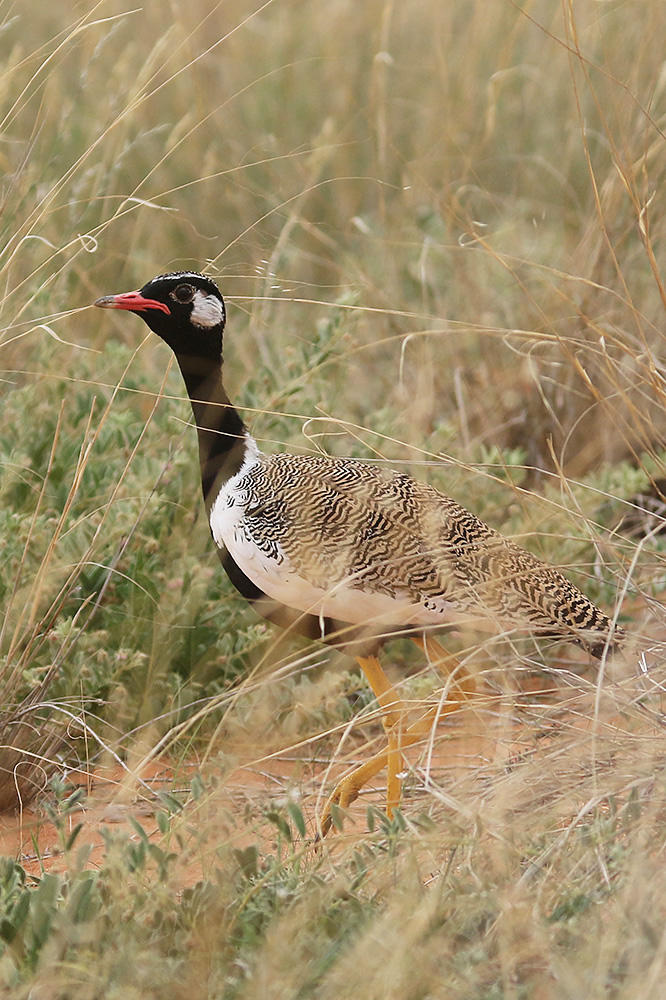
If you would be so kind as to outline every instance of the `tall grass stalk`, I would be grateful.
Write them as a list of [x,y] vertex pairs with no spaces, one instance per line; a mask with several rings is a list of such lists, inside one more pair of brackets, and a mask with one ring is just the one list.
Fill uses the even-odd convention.
[[[665,405],[663,349],[664,121],[663,5],[641,0],[620,4],[437,0],[212,2],[125,4],[118,0],[47,4],[26,0],[0,9],[0,228],[1,462],[0,809],[39,809],[56,833],[59,867],[35,845],[0,864],[0,982],[7,997],[465,998],[661,997],[664,975],[663,696]],[[345,658],[278,636],[251,614],[221,575],[202,514],[191,413],[169,356],[138,325],[87,309],[99,295],[136,287],[159,271],[192,266],[217,275],[230,307],[225,354],[227,386],[264,448],[356,456],[409,468],[563,570],[649,648],[647,674],[637,672],[637,654],[595,675],[582,652],[517,636],[459,635],[455,652],[477,677],[481,693],[474,706],[411,754],[404,811],[389,824],[371,792],[318,854],[307,842],[335,776],[382,744],[377,706]],[[96,802],[69,783],[73,767],[112,777],[130,825],[103,828],[101,857],[80,839]],[[414,713],[449,695],[405,643],[395,643],[386,659]],[[171,768],[167,791],[149,778],[158,757]]]

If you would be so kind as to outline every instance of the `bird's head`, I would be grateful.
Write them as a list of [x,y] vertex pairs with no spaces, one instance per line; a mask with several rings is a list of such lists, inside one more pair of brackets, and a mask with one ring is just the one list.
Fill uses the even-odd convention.
[[98,307],[128,310],[139,315],[153,331],[165,341],[179,357],[196,357],[220,360],[226,315],[224,300],[215,282],[210,278],[199,273],[187,271],[162,274],[154,278],[137,291],[104,296],[93,303]]

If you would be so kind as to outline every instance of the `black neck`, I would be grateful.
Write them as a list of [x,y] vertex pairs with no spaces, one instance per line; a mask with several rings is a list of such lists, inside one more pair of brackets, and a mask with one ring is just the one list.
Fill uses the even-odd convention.
[[223,385],[222,376],[222,362],[176,355],[190,399],[198,433],[199,450],[202,486],[205,505],[208,513],[225,482],[240,470],[245,456],[247,430],[239,414],[230,402]]

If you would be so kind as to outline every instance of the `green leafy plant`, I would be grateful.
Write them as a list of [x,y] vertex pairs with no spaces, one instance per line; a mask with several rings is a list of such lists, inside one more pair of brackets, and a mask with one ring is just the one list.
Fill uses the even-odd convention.
[[[120,6],[110,1],[50,5],[26,0],[0,13],[2,402],[0,417],[0,808],[31,830],[0,859],[0,991],[8,997],[357,999],[659,997],[664,979],[663,780],[662,754],[664,536],[657,520],[645,535],[624,530],[639,493],[664,476],[663,283],[663,10],[660,4],[416,2],[368,4],[261,3]],[[482,691],[464,739],[455,724],[442,726],[443,764],[427,742],[407,761],[405,806],[390,823],[369,798],[332,816],[339,837],[316,852],[310,842],[332,777],[383,735],[372,695],[336,654],[282,639],[255,618],[222,576],[203,515],[190,411],[168,353],[141,330],[86,308],[100,295],[135,287],[160,270],[204,266],[218,275],[230,309],[225,354],[228,386],[265,450],[319,450],[409,468],[554,564],[631,628],[655,639],[647,674],[605,664],[597,676],[576,650],[463,634],[452,641]],[[82,837],[98,793],[68,784],[70,766],[91,772],[111,761],[124,806],[139,787],[149,806],[118,829],[103,821],[99,859]],[[416,711],[442,691],[411,648],[391,646],[401,692]],[[161,753],[173,769],[154,795],[143,772]],[[27,809],[31,799],[57,850],[42,852]]]

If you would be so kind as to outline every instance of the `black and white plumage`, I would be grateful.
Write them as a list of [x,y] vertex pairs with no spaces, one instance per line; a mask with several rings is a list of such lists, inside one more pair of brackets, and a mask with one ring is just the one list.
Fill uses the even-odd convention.
[[419,634],[428,629],[471,623],[568,639],[585,647],[597,658],[619,646],[623,637],[621,630],[559,572],[499,534],[453,500],[405,474],[357,461],[316,455],[262,454],[224,390],[222,375],[222,342],[227,310],[215,281],[194,271],[158,275],[137,292],[105,296],[94,305],[135,312],[174,350],[192,404],[198,435],[203,494],[211,531],[223,564],[234,585],[267,619],[367,658],[382,639],[397,631]]
[[599,655],[612,630],[610,620],[558,572],[503,537],[449,498],[404,474],[353,461],[322,456],[261,455],[249,438],[244,466],[221,490],[210,509],[210,527],[216,542],[255,585],[279,603],[325,619],[350,623],[378,636],[391,630],[490,622],[508,629],[529,626],[536,634],[565,635]]

